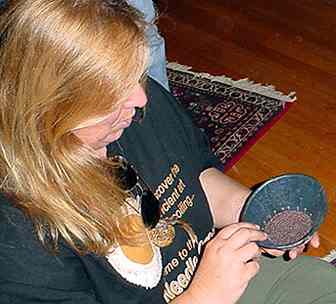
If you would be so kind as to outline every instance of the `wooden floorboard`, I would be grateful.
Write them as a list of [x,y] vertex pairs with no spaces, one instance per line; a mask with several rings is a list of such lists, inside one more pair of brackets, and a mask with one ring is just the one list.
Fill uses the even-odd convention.
[[317,177],[323,184],[327,191],[329,206],[328,216],[320,231],[321,245],[319,249],[308,251],[314,255],[323,255],[336,246],[336,209],[335,205],[336,171],[336,2],[325,0],[316,1],[312,0],[252,0],[248,1],[236,0],[159,0],[159,27],[166,40],[168,60],[191,66],[196,71],[203,71],[217,75],[225,74],[235,79],[246,77],[257,82],[272,84],[285,92],[296,91],[298,100],[287,113],[227,174],[250,186],[269,177],[288,172],[300,172]]

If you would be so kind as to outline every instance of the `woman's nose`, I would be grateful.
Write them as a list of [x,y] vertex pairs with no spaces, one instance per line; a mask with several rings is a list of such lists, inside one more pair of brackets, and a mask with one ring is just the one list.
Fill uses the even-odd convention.
[[147,102],[147,97],[144,90],[141,85],[137,85],[125,103],[125,107],[131,108],[133,107],[137,107],[141,108],[145,106]]

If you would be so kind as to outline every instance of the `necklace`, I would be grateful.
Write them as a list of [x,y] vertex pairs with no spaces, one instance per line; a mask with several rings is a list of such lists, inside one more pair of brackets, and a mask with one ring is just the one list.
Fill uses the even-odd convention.
[[[183,228],[188,235],[194,244],[197,238],[193,230],[189,224],[173,215],[169,217],[161,218],[160,219],[154,228],[148,229],[147,230],[148,235],[151,242],[158,247],[166,247],[170,245],[175,238],[176,233],[175,232],[175,225],[178,225]],[[116,143],[118,148],[121,153],[122,157],[126,158],[126,154],[124,149],[119,141],[117,139]],[[135,211],[141,214],[141,210],[137,207]],[[140,179],[146,184],[143,178]],[[148,189],[150,188],[146,185]],[[140,204],[137,205],[140,206]],[[142,198],[137,198],[140,199]]]

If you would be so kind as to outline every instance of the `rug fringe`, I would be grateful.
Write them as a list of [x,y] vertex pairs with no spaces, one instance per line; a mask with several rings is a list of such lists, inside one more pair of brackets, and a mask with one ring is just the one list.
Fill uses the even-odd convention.
[[273,85],[267,85],[256,83],[246,78],[238,80],[234,80],[224,75],[220,76],[216,76],[205,73],[199,73],[191,71],[193,67],[182,65],[176,62],[167,62],[167,67],[171,69],[187,73],[195,76],[196,77],[202,77],[206,78],[210,80],[220,82],[241,89],[254,92],[258,94],[277,99],[284,102],[294,102],[296,99],[296,92],[291,92],[287,95],[282,92],[278,91]]
[[336,259],[336,249],[332,249],[334,250],[331,250],[329,254],[323,257],[322,260],[324,260],[328,262],[330,262]]

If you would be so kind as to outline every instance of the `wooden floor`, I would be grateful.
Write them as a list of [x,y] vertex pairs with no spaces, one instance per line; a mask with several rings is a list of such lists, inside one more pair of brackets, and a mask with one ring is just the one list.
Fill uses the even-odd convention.
[[336,128],[336,2],[332,0],[252,0],[248,1],[236,0],[159,0],[160,13],[159,26],[166,40],[168,60],[191,66],[196,71],[203,71],[218,75],[225,74],[235,79],[247,77],[257,82],[272,84],[284,92],[296,91],[298,100],[285,116],[237,163],[236,170],[229,171],[229,175],[250,186],[269,177],[288,172],[299,172],[312,175],[319,179],[326,188],[329,201],[329,214],[320,231],[321,245],[318,250],[308,250],[311,255],[323,255],[336,246]]

